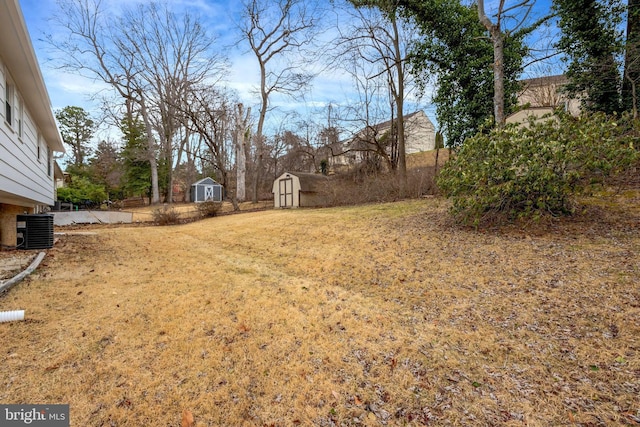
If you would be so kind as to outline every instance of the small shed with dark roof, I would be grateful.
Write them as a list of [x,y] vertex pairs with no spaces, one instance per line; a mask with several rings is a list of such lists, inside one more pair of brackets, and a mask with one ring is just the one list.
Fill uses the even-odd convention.
[[274,195],[274,208],[322,207],[328,205],[330,200],[329,195],[329,178],[321,174],[292,172],[286,172],[274,180],[272,191]]
[[201,202],[210,201],[221,202],[223,195],[223,189],[222,185],[218,183],[210,177],[207,177],[191,185],[191,202]]

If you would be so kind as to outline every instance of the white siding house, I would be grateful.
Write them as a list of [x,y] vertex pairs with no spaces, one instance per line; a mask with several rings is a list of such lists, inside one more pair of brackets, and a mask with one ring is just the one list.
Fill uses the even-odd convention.
[[[361,163],[367,156],[369,152],[376,151],[382,146],[389,153],[389,139],[392,127],[392,121],[388,121],[368,126],[360,130],[351,138],[340,143],[342,147],[335,151],[341,150],[345,153],[330,158],[331,167],[343,167]],[[405,154],[411,154],[435,149],[435,126],[422,110],[404,116],[405,136]]]
[[54,203],[54,167],[53,152],[64,152],[63,142],[55,121],[48,94],[21,10],[17,0],[2,0],[0,4],[0,244],[4,247],[16,247],[16,215],[27,213],[38,213]]

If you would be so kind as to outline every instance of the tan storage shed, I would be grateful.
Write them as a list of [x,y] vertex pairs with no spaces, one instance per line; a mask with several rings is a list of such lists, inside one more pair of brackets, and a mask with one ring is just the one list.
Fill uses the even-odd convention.
[[274,182],[272,191],[274,195],[274,208],[322,207],[328,205],[329,201],[329,178],[325,175],[309,173],[287,172],[278,177]]

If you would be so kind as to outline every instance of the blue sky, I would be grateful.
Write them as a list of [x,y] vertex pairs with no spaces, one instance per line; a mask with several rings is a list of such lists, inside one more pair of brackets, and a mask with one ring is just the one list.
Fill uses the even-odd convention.
[[[104,86],[99,82],[89,80],[55,69],[48,60],[49,54],[46,43],[41,39],[54,28],[49,19],[59,10],[55,0],[19,0],[49,92],[53,109],[59,109],[69,105],[81,106],[94,114],[98,114],[97,103],[90,100],[90,96]],[[229,78],[228,85],[237,91],[242,101],[247,105],[257,106],[257,96],[251,91],[258,85],[259,77],[256,60],[253,55],[237,47],[232,46],[235,36],[234,27],[238,16],[239,0],[168,0],[169,4],[177,9],[186,8],[202,18],[202,22],[210,24],[210,31],[218,37],[218,43],[228,54],[233,64]],[[318,114],[319,106],[325,106],[330,103],[336,105],[345,104],[355,96],[350,77],[335,70],[318,76],[314,81],[314,85],[302,101],[293,101],[289,98],[273,97],[273,104],[278,105],[281,111],[295,110],[303,116],[313,113]],[[132,0],[103,0],[104,4],[115,9],[132,3]],[[435,123],[435,108],[425,99],[420,106]],[[550,0],[537,0],[535,14],[542,14],[549,8]],[[487,1],[487,11],[491,14],[492,2]],[[544,69],[533,72],[537,74],[545,73]]]
[[[53,109],[57,110],[69,105],[81,106],[94,114],[98,114],[98,104],[90,99],[91,95],[105,87],[103,83],[90,80],[56,69],[50,59],[51,52],[43,38],[55,28],[49,20],[59,10],[55,0],[19,0],[51,99]],[[239,2],[235,0],[172,0],[168,2],[174,8],[187,8],[192,12],[200,16],[203,23],[210,23],[210,31],[216,35],[219,45],[230,56],[232,66],[227,85],[237,91],[242,101],[247,105],[257,106],[258,99],[254,92],[259,82],[259,75],[256,58],[243,47],[233,46],[236,37],[234,29]],[[289,98],[274,96],[274,102],[282,111],[294,109],[302,114],[317,110],[318,105],[336,104],[348,102],[348,94],[351,90],[351,82],[347,76],[337,73],[326,72],[314,79],[314,85],[303,101],[294,101]],[[125,4],[131,4],[131,0],[102,0],[110,7],[118,8]]]

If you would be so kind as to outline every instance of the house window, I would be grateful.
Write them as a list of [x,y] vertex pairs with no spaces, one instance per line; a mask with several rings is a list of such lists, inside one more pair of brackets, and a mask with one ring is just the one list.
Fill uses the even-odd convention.
[[40,137],[38,137],[37,144],[37,159],[39,163],[41,160],[41,148]]
[[47,172],[49,177],[53,176],[52,175],[52,156],[50,147],[47,144]]
[[21,97],[19,97],[18,100],[18,105],[16,118],[17,120],[17,125],[18,137],[22,138],[23,134],[23,101]]
[[14,86],[7,81],[5,85],[5,121],[11,126],[13,126],[13,113],[14,91]]

